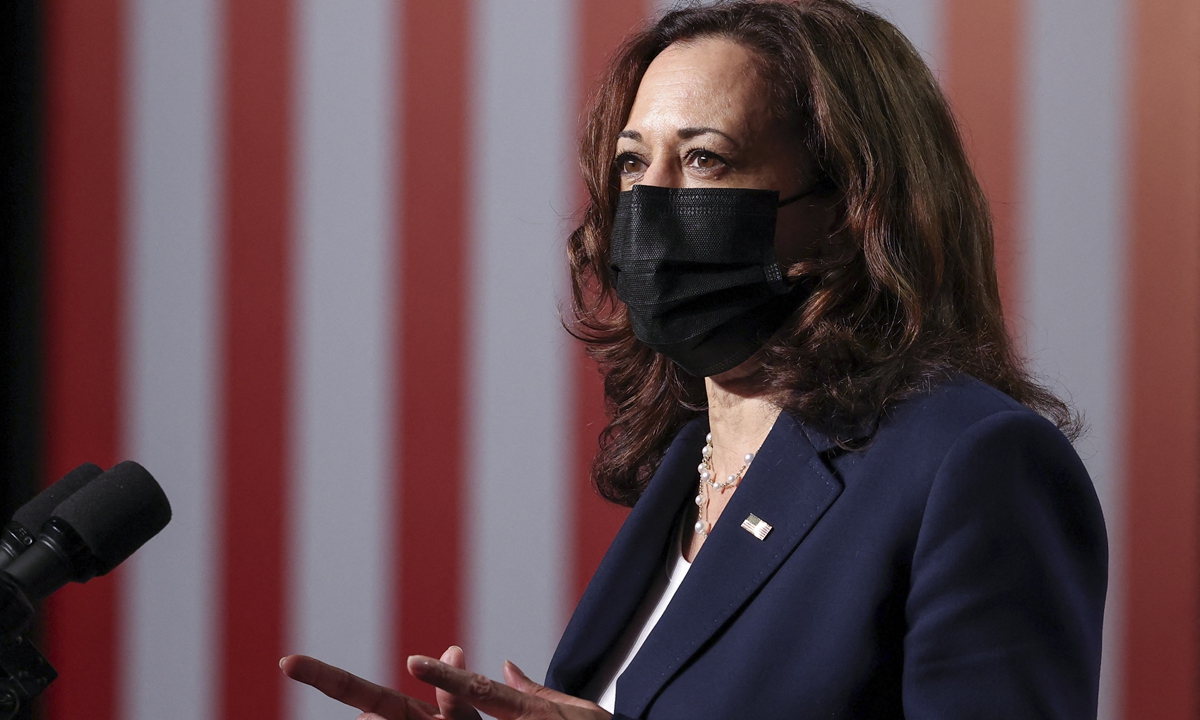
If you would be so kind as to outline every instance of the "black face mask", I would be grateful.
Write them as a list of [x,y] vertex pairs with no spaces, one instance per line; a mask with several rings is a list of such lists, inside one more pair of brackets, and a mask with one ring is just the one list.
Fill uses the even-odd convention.
[[620,195],[612,232],[610,263],[618,298],[626,304],[635,337],[669,358],[691,375],[704,378],[733,368],[750,358],[781,326],[807,294],[799,285],[786,281],[776,260],[774,245],[777,209],[812,192],[807,190],[780,203],[777,191],[731,188],[672,188],[638,185]]

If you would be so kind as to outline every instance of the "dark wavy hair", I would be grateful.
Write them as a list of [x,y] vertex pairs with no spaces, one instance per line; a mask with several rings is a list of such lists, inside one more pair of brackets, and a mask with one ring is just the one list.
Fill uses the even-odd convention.
[[952,113],[933,76],[911,44],[886,20],[845,0],[758,1],[732,0],[712,5],[676,8],[625,41],[592,96],[581,143],[581,167],[590,201],[568,243],[572,285],[572,312],[566,324],[602,368],[609,423],[600,436],[600,452],[592,464],[592,481],[606,499],[629,506],[636,501],[680,426],[705,410],[705,385],[635,338],[623,305],[616,299],[609,264],[610,235],[620,186],[614,163],[617,136],[627,120],[639,84],[650,62],[669,45],[713,37],[729,39],[753,51],[774,113],[798,135],[839,204],[841,222],[830,253],[790,266],[788,276],[808,279],[816,289],[758,355],[768,391],[779,406],[852,448],[865,443],[889,407],[958,373],[973,375],[1050,418],[1071,438],[1079,436],[1081,421],[1071,408],[1032,378],[1006,332],[993,257],[993,231],[988,203],[970,167]]

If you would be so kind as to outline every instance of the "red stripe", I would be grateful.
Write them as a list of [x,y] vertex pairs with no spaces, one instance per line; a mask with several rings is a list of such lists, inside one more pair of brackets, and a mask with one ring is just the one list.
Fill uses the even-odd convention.
[[[60,0],[46,3],[45,290],[45,468],[48,483],[85,460],[109,467],[118,460],[121,433],[120,358],[121,259],[123,224],[123,32],[125,8],[120,0]],[[117,596],[119,580],[110,576],[60,590],[44,606],[46,633],[45,654],[61,675],[44,696],[48,718],[110,720],[115,717],[119,674]]]
[[291,173],[292,4],[289,0],[228,0],[225,4],[223,238],[223,368],[222,545],[221,632],[218,702],[223,718],[283,718],[283,678],[276,665],[286,638],[287,451],[289,356],[289,261],[292,230]]
[[1019,186],[1022,106],[1020,80],[1023,53],[1024,3],[1019,0],[947,0],[945,7],[945,69],[943,80],[960,124],[974,168],[990,201],[995,226],[996,260],[1002,299],[1011,321],[1022,295],[1019,261],[1021,251],[1017,212],[1020,190]]
[[608,502],[601,498],[588,479],[592,460],[598,449],[598,437],[606,422],[604,410],[602,381],[596,364],[587,357],[580,346],[575,349],[572,369],[574,380],[573,414],[575,431],[572,475],[567,479],[571,484],[574,517],[572,522],[573,542],[572,585],[569,589],[572,607],[578,602],[609,546],[628,514],[628,510]]
[[1130,167],[1132,241],[1125,257],[1129,268],[1129,342],[1126,362],[1127,452],[1126,456],[1127,550],[1125,585],[1125,717],[1171,720],[1197,717],[1200,712],[1200,389],[1200,6],[1193,0],[1139,0],[1132,5],[1133,32]]
[[398,268],[400,333],[398,353],[397,489],[394,516],[399,518],[396,577],[399,583],[394,662],[399,687],[405,692],[432,700],[432,691],[404,672],[406,656],[416,653],[438,656],[449,644],[462,643],[462,590],[464,442],[466,264],[468,204],[466,145],[468,129],[468,3],[464,0],[404,3],[399,31],[401,92],[398,146],[401,164]]
[[[571,489],[573,516],[572,526],[573,536],[571,602],[573,606],[581,596],[627,513],[626,509],[604,502],[588,481],[592,461],[598,449],[598,435],[606,424],[602,378],[595,363],[586,357],[581,343],[574,346],[572,370],[573,402],[573,424],[572,473],[568,480]],[[622,39],[644,19],[650,9],[646,0],[580,0],[578,7],[579,74],[576,80],[578,108],[577,115],[582,119],[588,93],[595,86]],[[576,193],[580,203],[586,202],[585,192],[579,182]]]

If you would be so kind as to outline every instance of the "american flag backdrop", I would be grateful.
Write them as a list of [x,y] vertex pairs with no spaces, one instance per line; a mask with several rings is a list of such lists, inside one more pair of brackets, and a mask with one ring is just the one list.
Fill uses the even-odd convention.
[[[584,479],[602,421],[598,376],[559,324],[566,286],[564,238],[583,199],[573,156],[584,95],[621,36],[661,8],[643,0],[48,0],[44,3],[44,469],[47,483],[83,461],[140,460],[161,481],[175,509],[172,525],[112,575],[58,592],[46,605],[44,651],[62,675],[46,694],[45,713],[54,720],[314,720],[354,715],[309,689],[286,685],[275,663],[286,652],[310,653],[377,681],[422,693],[402,673],[404,657],[463,644],[470,667],[496,676],[505,657],[540,677],[573,605],[624,513],[601,504]],[[1077,445],[1095,480],[1107,518],[1113,559],[1100,707],[1103,719],[1196,719],[1200,700],[1200,9],[1195,0],[882,0],[876,3],[923,51],[951,97],[996,214],[1003,293],[1012,326],[1039,371],[1086,413],[1091,432]]]

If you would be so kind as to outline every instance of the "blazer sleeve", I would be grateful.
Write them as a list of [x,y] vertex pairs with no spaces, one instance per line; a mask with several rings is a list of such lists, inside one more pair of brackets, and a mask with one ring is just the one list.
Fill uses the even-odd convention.
[[1004,411],[978,421],[956,440],[936,473],[924,511],[912,561],[910,591],[905,610],[907,622],[902,693],[905,718],[911,720],[954,717],[1079,719],[1096,717],[1103,609],[1107,580],[1107,542],[1100,507],[1087,472],[1067,439],[1050,422],[1028,411]]

